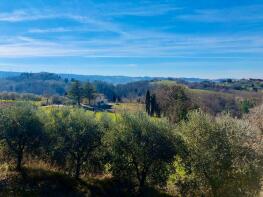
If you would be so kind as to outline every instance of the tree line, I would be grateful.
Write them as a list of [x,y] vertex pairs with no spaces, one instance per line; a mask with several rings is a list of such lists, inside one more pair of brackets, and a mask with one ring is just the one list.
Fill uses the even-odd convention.
[[194,110],[188,113],[187,118],[182,120],[176,125],[163,118],[153,118],[144,113],[125,113],[111,117],[107,115],[96,116],[95,114],[76,107],[37,108],[27,103],[19,103],[15,105],[0,108],[0,128],[1,150],[5,152],[4,156],[12,159],[0,158],[9,161],[11,166],[14,161],[16,170],[21,171],[26,160],[30,156],[59,167],[62,172],[78,179],[86,174],[93,173],[110,173],[114,179],[118,180],[126,190],[137,195],[143,195],[145,188],[149,186],[153,187],[164,188],[168,186],[173,189],[176,195],[187,196],[254,196],[260,192],[263,168],[262,134],[263,107],[256,108],[243,120],[232,118],[227,114],[215,117],[198,110]]
[[68,91],[67,95],[71,98],[79,105],[80,105],[82,99],[86,98],[87,100],[88,98],[88,103],[90,106],[92,99],[94,99],[96,96],[96,91],[95,87],[92,83],[88,82],[83,83],[74,80],[71,84]]

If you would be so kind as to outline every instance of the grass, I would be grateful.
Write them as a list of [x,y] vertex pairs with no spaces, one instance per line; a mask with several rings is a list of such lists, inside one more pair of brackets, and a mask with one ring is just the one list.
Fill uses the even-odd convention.
[[[114,122],[116,120],[119,115],[118,113],[106,112],[95,112],[96,119],[97,118],[99,121],[102,117],[103,116],[107,116],[113,120]],[[90,112],[93,113],[94,113],[94,112]]]
[[120,104],[116,104],[113,106],[113,110],[114,109],[116,113],[126,112],[130,112],[132,113],[140,111],[144,111],[144,104],[138,103],[118,103]]

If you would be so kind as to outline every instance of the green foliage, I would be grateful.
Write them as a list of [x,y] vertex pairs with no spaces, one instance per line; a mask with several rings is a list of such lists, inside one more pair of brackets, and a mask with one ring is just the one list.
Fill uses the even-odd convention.
[[22,73],[21,75],[4,79],[0,79],[0,91],[14,92],[19,93],[31,93],[39,95],[63,95],[65,94],[66,84],[58,75],[50,73]]
[[[0,106],[0,162],[7,161],[10,165],[9,155],[16,160],[18,170],[20,170],[22,162],[26,170],[28,166],[32,167],[32,160],[43,164],[41,169],[46,170],[44,166],[53,166],[52,171],[63,172],[62,177],[67,174],[83,180],[79,181],[68,178],[75,183],[74,189],[80,188],[84,192],[84,182],[90,174],[94,174],[104,180],[91,183],[93,188],[107,179],[112,183],[106,186],[116,195],[124,191],[129,195],[137,194],[146,195],[150,187],[166,189],[176,196],[224,196],[228,197],[243,196],[257,196],[262,186],[263,168],[263,150],[262,146],[263,132],[263,107],[259,106],[251,109],[242,119],[235,119],[226,114],[218,116],[213,116],[201,111],[189,112],[189,101],[184,88],[169,86],[156,92],[156,98],[162,98],[163,109],[168,109],[166,116],[184,117],[175,120],[180,120],[175,129],[172,123],[160,118],[151,117],[144,113],[138,113],[138,103],[123,103],[115,106],[125,107],[126,113],[108,113],[104,112],[96,113],[86,111],[76,107],[51,106],[35,108],[27,103],[17,102]],[[48,170],[34,183],[23,183],[20,187],[41,190],[44,176],[50,177]],[[45,182],[45,184],[60,187],[58,181]],[[8,172],[8,164],[3,164],[0,168]],[[37,176],[41,174],[41,170],[37,168],[34,172]],[[15,190],[27,192],[27,189],[20,190],[18,185]],[[0,185],[4,176],[0,174]],[[143,111],[144,104],[139,104]],[[31,175],[27,174],[27,180]],[[99,188],[94,189],[90,194]],[[85,187],[85,192],[89,189]]]
[[225,79],[227,80],[223,80],[216,82],[212,81],[208,81],[208,80],[196,83],[192,83],[188,84],[190,88],[199,89],[213,90],[220,91],[231,91],[235,90],[244,91],[252,91],[256,92],[260,90],[262,90],[263,84],[263,80],[261,79],[239,79],[241,80]]
[[74,176],[78,179],[81,172],[81,168],[84,164],[90,158],[93,151],[101,145],[101,140],[103,133],[103,129],[101,124],[96,120],[95,116],[88,113],[83,110],[75,108],[58,108],[54,109],[48,114],[46,122],[46,129],[49,133],[49,135],[52,143],[48,146],[53,146],[51,152],[54,160],[64,157],[64,165],[68,165],[70,169],[74,168]]
[[78,81],[74,81],[70,84],[68,92],[68,96],[74,100],[79,106],[83,98],[87,98],[89,102],[89,104],[91,104],[91,100],[95,98],[95,93],[96,93],[94,85],[88,82],[82,83]]
[[95,95],[94,95],[96,91],[95,90],[95,86],[92,84],[88,82],[85,82],[83,85],[83,90],[82,88],[83,92],[83,96],[82,94],[83,97],[88,99],[89,103],[90,104],[91,104],[91,100],[95,98]]
[[142,113],[136,114],[123,114],[119,120],[117,128],[112,132],[109,138],[111,143],[110,150],[112,154],[112,158],[111,162],[113,175],[124,181],[125,180],[137,187],[139,192],[142,192],[146,183],[159,184],[164,183],[168,175],[168,169],[167,165],[172,161],[176,153],[175,144],[175,137],[172,131],[172,129],[166,121],[153,119]]
[[244,114],[250,113],[249,112],[250,108],[254,107],[253,106],[253,104],[248,100],[246,99],[240,103],[241,112]]
[[3,92],[1,93],[0,94],[0,99],[5,100],[17,100],[22,101],[20,100],[25,101],[41,101],[41,97],[40,96],[28,93],[23,93],[21,94],[13,92]]
[[186,166],[190,164],[191,168],[189,176],[196,176],[196,184],[198,181],[199,188],[205,193],[209,192],[213,196],[254,196],[259,192],[261,187],[262,167],[261,157],[254,148],[255,146],[256,133],[250,125],[246,123],[232,118],[228,116],[224,116],[216,118],[199,111],[195,111],[190,114],[187,122],[183,122],[178,129],[188,148],[189,156],[183,161]]
[[176,123],[181,122],[179,121],[184,120],[187,118],[187,114],[190,109],[192,109],[190,98],[186,95],[185,88],[182,86],[160,86],[156,92],[157,96],[157,100],[160,106],[161,111],[171,122]]
[[30,153],[34,152],[39,145],[42,134],[42,125],[36,114],[36,110],[31,106],[27,104],[22,103],[12,106],[5,108],[1,108],[0,115],[0,127],[1,131],[0,136],[8,148],[9,152],[15,157],[16,161],[16,169],[21,171],[21,164],[23,160],[24,153]]
[[75,101],[79,106],[81,101],[81,100],[83,96],[83,90],[79,81],[73,81],[70,86],[68,92],[68,96],[74,100],[75,100]]

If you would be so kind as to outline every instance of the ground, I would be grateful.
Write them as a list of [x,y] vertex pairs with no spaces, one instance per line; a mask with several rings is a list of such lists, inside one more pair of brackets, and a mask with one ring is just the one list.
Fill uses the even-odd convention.
[[[30,197],[39,196],[60,197],[74,196],[78,197],[91,196],[132,196],[131,193],[123,189],[124,187],[110,177],[100,177],[84,178],[77,180],[61,172],[57,172],[49,169],[43,169],[27,167],[23,169],[22,174],[11,170],[7,170],[1,171],[0,178],[0,196]],[[145,196],[169,196],[154,189],[147,189]]]

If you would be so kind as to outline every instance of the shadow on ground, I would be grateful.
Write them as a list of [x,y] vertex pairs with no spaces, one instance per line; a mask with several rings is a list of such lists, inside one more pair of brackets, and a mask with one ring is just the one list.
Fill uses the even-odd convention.
[[[52,172],[40,169],[24,169],[22,173],[20,174],[16,172],[9,172],[6,177],[1,177],[0,182],[0,196],[31,197],[38,196],[42,197],[46,196],[51,197],[53,196],[58,197],[69,197],[74,196],[78,197],[91,196],[108,196],[106,197],[115,196],[133,196],[132,193],[124,189],[124,187],[117,182],[112,179],[108,178],[101,180],[97,179],[81,180],[77,180],[63,174],[56,172]],[[144,196],[168,196],[153,189],[147,189]]]

